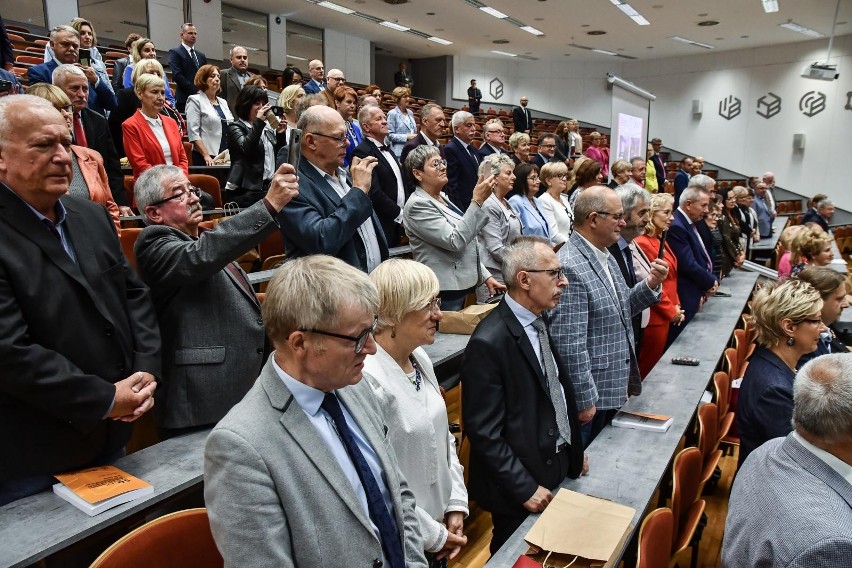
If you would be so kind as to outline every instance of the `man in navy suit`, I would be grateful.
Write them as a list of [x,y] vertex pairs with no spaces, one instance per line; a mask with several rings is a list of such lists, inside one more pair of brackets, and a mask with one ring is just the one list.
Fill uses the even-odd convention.
[[[712,271],[712,260],[709,253],[699,235],[695,224],[709,214],[709,193],[696,187],[689,187],[683,191],[672,225],[668,232],[667,241],[670,245],[678,261],[678,293],[685,316],[685,323],[689,322],[697,312],[704,297],[714,295],[718,287],[718,282]],[[669,335],[669,345],[685,326],[672,326]]]
[[78,65],[78,58],[80,42],[79,33],[73,28],[69,26],[57,26],[50,31],[50,45],[54,52],[54,59],[45,63],[30,68],[28,74],[30,86],[37,83],[52,83],[52,73],[61,64],[71,64],[80,67],[89,83],[87,107],[105,116],[107,110],[116,110],[117,102],[111,83],[101,80],[95,71],[90,67]]
[[505,141],[505,127],[500,119],[495,118],[487,121],[483,129],[483,136],[485,141],[479,149],[479,153],[482,158],[492,154],[504,154],[503,145]]
[[175,96],[178,110],[184,111],[187,98],[197,92],[197,88],[193,82],[198,69],[207,63],[206,56],[201,52],[194,49],[197,38],[197,32],[195,26],[191,23],[184,23],[180,30],[181,45],[169,50],[168,61],[172,74],[173,79],[177,85]]
[[466,211],[471,201],[473,189],[478,179],[477,171],[481,159],[477,151],[471,144],[476,131],[476,123],[473,115],[465,111],[458,111],[452,115],[451,123],[454,136],[444,147],[444,158],[447,162],[447,169],[448,181],[445,190],[452,202],[463,211]]
[[389,248],[399,246],[403,234],[402,219],[402,211],[406,198],[405,186],[401,166],[394,155],[386,144],[388,130],[386,114],[377,106],[368,106],[361,109],[358,116],[364,136],[363,140],[354,150],[353,155],[359,158],[376,157],[377,164],[373,171],[371,188],[369,194],[374,209],[380,221]]
[[[674,180],[674,198],[676,203],[680,203],[680,196],[687,186],[692,175],[693,160],[689,157],[684,157],[680,164],[680,168],[676,174]],[[662,190],[664,186],[660,186],[660,190]]]
[[538,149],[538,153],[532,157],[530,161],[541,169],[545,164],[555,160],[554,159],[556,148],[556,140],[554,134],[542,134],[537,141]]
[[732,489],[722,550],[722,559],[724,567],[767,566],[840,568],[848,566],[852,553],[852,430],[852,407],[849,396],[839,394],[852,392],[852,359],[839,355],[826,355],[812,361],[800,369],[794,384],[794,430],[784,438],[771,439],[749,455],[737,476]]
[[660,153],[662,142],[660,138],[653,138],[651,141],[651,145],[653,149],[653,153],[651,157],[651,160],[654,166],[658,185],[658,192],[664,192],[666,177],[666,164]]
[[824,197],[813,205],[814,206],[805,213],[802,219],[802,224],[805,224],[809,222],[814,222],[818,224],[827,232],[829,231],[829,222],[833,216],[835,208],[832,201]]
[[336,257],[366,272],[370,272],[388,257],[388,249],[379,218],[375,214],[369,197],[373,171],[379,161],[373,155],[362,159],[354,156],[350,167],[351,183],[342,167],[346,152],[346,128],[340,113],[322,104],[308,107],[302,114],[297,126],[303,133],[301,148],[302,157],[298,170],[300,192],[283,211],[280,223],[288,259],[314,254],[324,254]]
[[312,79],[306,83],[303,88],[307,94],[318,94],[325,90],[327,86],[324,80],[325,78],[324,65],[321,60],[312,60],[309,64],[309,73]]
[[420,145],[432,145],[441,148],[439,138],[443,135],[446,124],[443,108],[435,103],[428,103],[420,109],[420,130],[417,136],[408,141],[403,147],[400,158],[400,163],[404,165],[407,155],[415,148]]

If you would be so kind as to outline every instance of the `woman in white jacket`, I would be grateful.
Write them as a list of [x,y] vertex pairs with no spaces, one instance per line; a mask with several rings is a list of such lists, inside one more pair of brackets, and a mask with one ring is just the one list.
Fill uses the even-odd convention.
[[196,166],[213,165],[213,161],[216,156],[227,148],[226,124],[234,119],[225,99],[217,96],[220,89],[221,81],[219,68],[213,65],[206,64],[199,68],[193,81],[199,90],[196,94],[189,96],[186,103],[186,118],[189,141],[193,144],[192,163]]
[[457,457],[454,436],[449,432],[446,409],[431,362],[422,345],[433,344],[441,317],[438,280],[433,271],[424,265],[412,260],[390,259],[378,266],[370,275],[379,292],[378,326],[374,335],[378,351],[364,360],[364,379],[358,388],[369,385],[380,402],[388,429],[388,440],[397,457],[400,469],[415,497],[417,514],[426,554],[432,567],[446,566],[446,559],[455,557],[467,541],[463,533],[463,522],[468,513],[468,498],[461,466]]

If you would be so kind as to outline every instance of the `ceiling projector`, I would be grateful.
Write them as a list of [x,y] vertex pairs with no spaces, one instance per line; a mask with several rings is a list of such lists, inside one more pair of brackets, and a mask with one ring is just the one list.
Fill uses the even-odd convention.
[[802,77],[807,78],[828,81],[836,80],[839,76],[836,65],[832,65],[815,63],[805,67],[802,72]]

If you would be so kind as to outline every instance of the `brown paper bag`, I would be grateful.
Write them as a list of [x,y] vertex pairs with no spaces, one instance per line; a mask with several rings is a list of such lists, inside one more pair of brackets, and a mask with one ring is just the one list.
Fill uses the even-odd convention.
[[478,323],[498,304],[476,304],[467,307],[460,311],[442,311],[443,317],[440,323],[440,329],[441,333],[445,333],[471,335]]
[[562,567],[578,557],[572,567],[606,567],[615,566],[615,552],[623,548],[627,540],[635,510],[610,501],[577,493],[563,488],[559,490],[545,510],[524,538],[533,548],[536,558],[541,562],[549,552],[548,565]]

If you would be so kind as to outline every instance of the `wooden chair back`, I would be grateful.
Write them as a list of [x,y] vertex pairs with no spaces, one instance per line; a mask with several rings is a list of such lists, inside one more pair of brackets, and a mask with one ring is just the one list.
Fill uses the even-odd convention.
[[143,228],[126,227],[121,230],[120,240],[122,249],[130,264],[135,268],[136,266],[136,259],[134,250],[134,246],[137,239]]
[[222,201],[220,181],[216,177],[204,174],[189,174],[188,178],[191,184],[201,189],[209,194],[213,197],[214,203],[217,208],[222,208],[223,204]]
[[700,521],[705,505],[704,501],[698,499],[701,487],[701,479],[703,459],[700,449],[693,447],[689,447],[678,453],[674,461],[673,472],[672,509],[675,525],[673,544],[673,553],[675,554],[687,547]]
[[639,532],[638,541],[637,568],[668,568],[671,558],[672,545],[674,530],[674,518],[671,508],[658,508],[647,515],[642,522]]

